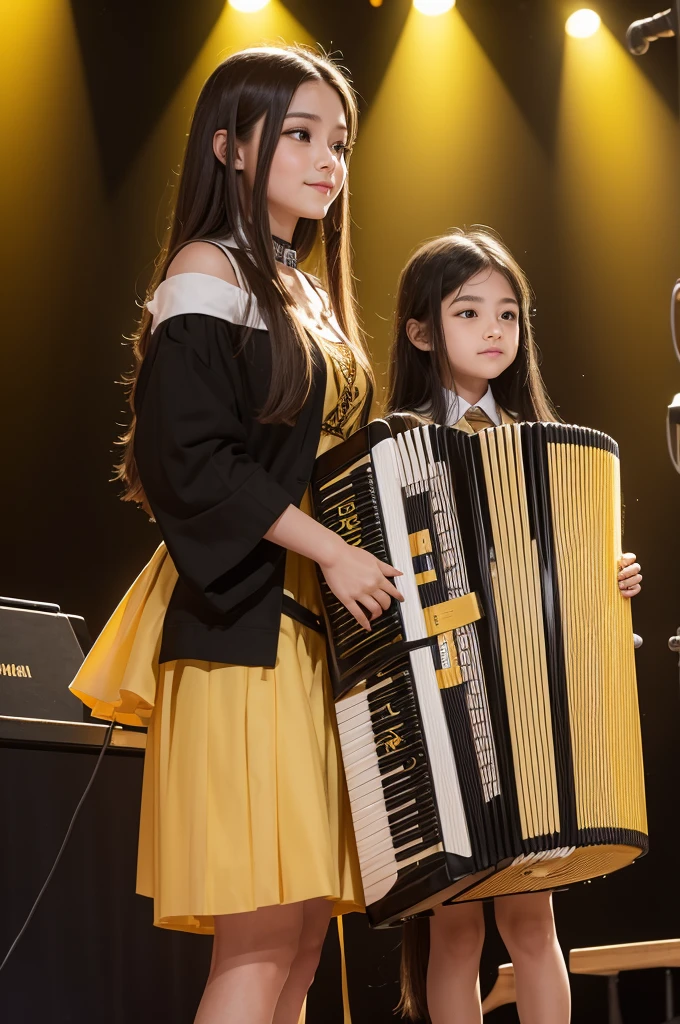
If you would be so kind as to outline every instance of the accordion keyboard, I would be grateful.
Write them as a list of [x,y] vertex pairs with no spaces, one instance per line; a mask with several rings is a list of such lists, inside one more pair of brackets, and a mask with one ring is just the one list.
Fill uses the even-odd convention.
[[398,872],[442,850],[466,857],[470,856],[470,845],[457,779],[451,773],[453,756],[443,717],[437,713],[438,688],[431,656],[427,648],[412,653],[336,703],[338,726],[367,904],[381,898],[393,887]]

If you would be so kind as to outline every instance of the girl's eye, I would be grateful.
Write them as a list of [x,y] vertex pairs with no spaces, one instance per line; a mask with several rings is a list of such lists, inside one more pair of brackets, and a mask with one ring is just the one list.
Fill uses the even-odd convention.
[[308,142],[311,141],[311,137],[309,131],[301,128],[302,129],[294,129],[286,132],[285,134],[291,137],[296,137],[301,136],[296,140]]
[[456,315],[460,317],[467,319],[472,318],[477,316],[476,310],[472,309],[469,309],[461,311]]
[[513,321],[517,319],[517,314],[511,310],[503,311],[502,318],[503,319],[509,320]]
[[335,152],[341,155],[345,155],[349,152],[350,148],[346,143],[339,142],[333,145],[332,149],[333,148]]

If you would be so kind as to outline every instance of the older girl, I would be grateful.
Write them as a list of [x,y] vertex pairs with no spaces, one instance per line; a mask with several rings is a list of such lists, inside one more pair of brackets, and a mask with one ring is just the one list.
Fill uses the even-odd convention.
[[[98,716],[148,724],[138,865],[138,891],[153,898],[157,926],[215,934],[211,971],[196,1019],[198,1023],[296,1024],[332,913],[362,909],[362,893],[327,680],[325,641],[320,631],[316,561],[331,589],[364,627],[397,597],[393,568],[345,542],[310,518],[306,491],[316,455],[348,436],[368,416],[372,376],[355,318],[349,262],[347,164],[356,133],[357,106],[350,85],[333,63],[311,51],[295,47],[245,50],[226,59],[205,83],[194,113],[168,243],[161,253],[136,341],[130,400],[132,418],[120,471],[127,498],[151,510],[164,542],[119,606],[72,687]],[[296,267],[319,241],[327,290]]]

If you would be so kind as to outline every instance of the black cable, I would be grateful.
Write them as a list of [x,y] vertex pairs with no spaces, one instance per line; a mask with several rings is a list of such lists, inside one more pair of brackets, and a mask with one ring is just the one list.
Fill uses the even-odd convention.
[[46,879],[25,921],[0,965],[0,972],[3,970],[27,928],[54,874],[63,854],[82,806],[93,784],[101,764],[104,755],[110,744],[115,723],[112,721],[108,728],[95,766],[89,781],[73,814],[62,844]]

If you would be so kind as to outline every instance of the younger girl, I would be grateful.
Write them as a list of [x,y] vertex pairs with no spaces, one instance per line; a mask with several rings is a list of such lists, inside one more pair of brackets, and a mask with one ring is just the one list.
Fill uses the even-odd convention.
[[[330,588],[365,628],[399,594],[391,580],[398,572],[315,522],[309,515],[306,492],[316,455],[345,438],[368,416],[371,373],[357,327],[351,290],[347,163],[356,132],[357,103],[346,79],[330,61],[302,48],[264,48],[238,52],[223,62],[206,82],[194,111],[168,244],[161,253],[136,342],[131,397],[132,419],[120,472],[127,498],[152,511],[164,542],[118,607],[72,686],[98,717],[148,724],[139,845],[138,892],[153,898],[157,926],[215,935],[211,969],[196,1024],[296,1024],[332,913],[362,908],[362,894],[328,683],[325,642],[319,630],[318,563]],[[295,267],[320,239],[329,294]]]
[[[518,419],[524,421],[549,421],[557,418],[540,375],[530,319],[531,289],[523,272],[501,241],[489,230],[457,231],[419,247],[401,274],[397,303],[396,338],[391,352],[388,412],[414,412],[438,423],[450,425],[469,433]],[[483,908],[481,902],[437,907],[433,916],[406,924],[402,957],[402,1006],[406,1017],[431,1019],[432,1024],[481,1024],[478,970],[484,936]],[[550,892],[501,897],[494,900],[497,925],[514,964],[518,1011],[522,1024],[568,1024],[570,1013],[570,995],[566,969],[556,935]],[[623,596],[632,597],[641,590],[640,567],[631,553],[623,557],[618,582]]]

